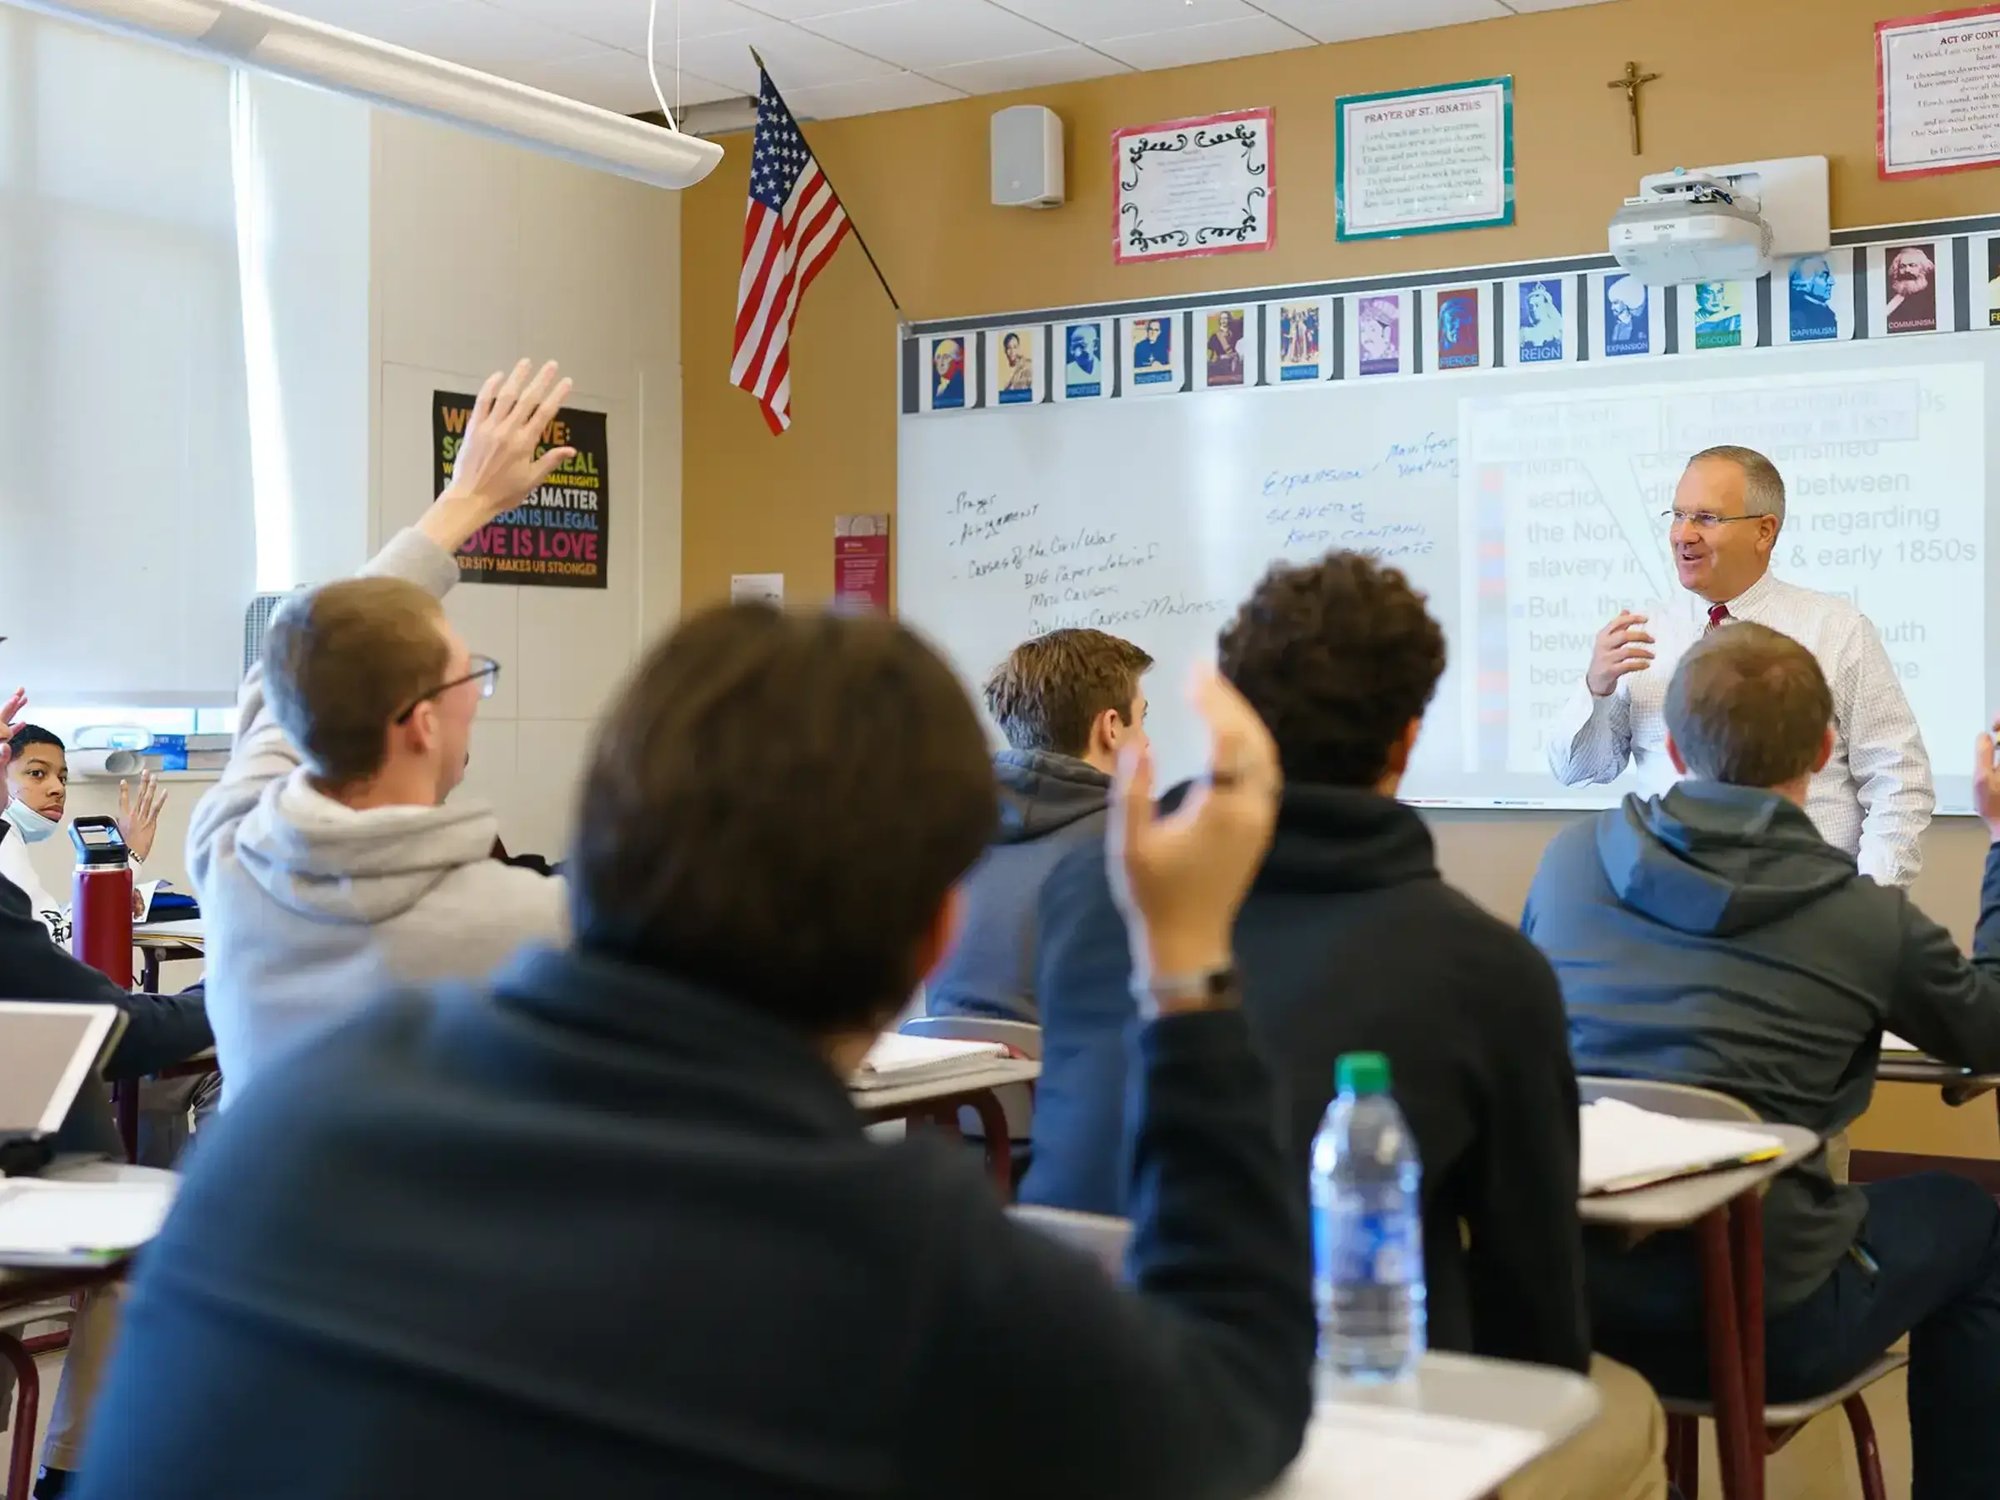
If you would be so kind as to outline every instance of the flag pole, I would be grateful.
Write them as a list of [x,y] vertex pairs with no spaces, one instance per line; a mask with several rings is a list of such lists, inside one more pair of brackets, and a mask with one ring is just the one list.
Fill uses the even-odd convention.
[[[907,324],[907,319],[879,264],[868,245],[851,213],[847,212],[848,226],[867,259],[898,317],[899,324]],[[824,162],[814,151],[814,158],[830,189],[845,211],[845,201],[827,171]],[[768,67],[754,46],[749,50],[761,73],[768,78]],[[803,140],[803,129],[794,114],[793,119]],[[772,86],[782,104],[783,98],[773,79]],[[790,112],[788,102],[785,107]]]

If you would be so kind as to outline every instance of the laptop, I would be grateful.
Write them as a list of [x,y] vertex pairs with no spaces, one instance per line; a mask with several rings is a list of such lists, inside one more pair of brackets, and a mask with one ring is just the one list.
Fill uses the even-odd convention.
[[115,1005],[17,1001],[0,1003],[0,1160],[18,1173],[51,1163],[49,1146],[85,1086],[100,1076],[103,1065],[127,1024],[124,1012]]

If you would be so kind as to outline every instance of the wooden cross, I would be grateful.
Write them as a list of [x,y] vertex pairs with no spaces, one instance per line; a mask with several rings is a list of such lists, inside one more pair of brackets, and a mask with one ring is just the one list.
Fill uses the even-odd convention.
[[1656,80],[1661,76],[1656,73],[1641,74],[1637,62],[1628,61],[1622,77],[1609,82],[1607,88],[1624,89],[1630,113],[1632,144],[1632,154],[1636,156],[1641,154],[1639,103],[1639,91],[1644,85]]

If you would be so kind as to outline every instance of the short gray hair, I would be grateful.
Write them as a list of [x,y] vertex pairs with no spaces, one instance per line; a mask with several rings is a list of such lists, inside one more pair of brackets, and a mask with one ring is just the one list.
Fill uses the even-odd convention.
[[1697,452],[1688,462],[1688,467],[1704,461],[1726,461],[1736,465],[1745,477],[1746,515],[1767,515],[1775,516],[1782,530],[1786,512],[1786,489],[1782,476],[1774,463],[1757,450],[1737,445],[1716,445]]

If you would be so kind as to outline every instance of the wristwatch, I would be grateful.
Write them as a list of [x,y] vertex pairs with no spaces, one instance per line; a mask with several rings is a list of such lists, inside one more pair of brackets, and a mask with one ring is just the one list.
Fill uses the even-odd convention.
[[1132,992],[1146,1017],[1184,1010],[1234,1007],[1240,1002],[1240,983],[1237,967],[1231,963],[1215,969],[1184,974],[1142,978],[1134,974]]

